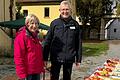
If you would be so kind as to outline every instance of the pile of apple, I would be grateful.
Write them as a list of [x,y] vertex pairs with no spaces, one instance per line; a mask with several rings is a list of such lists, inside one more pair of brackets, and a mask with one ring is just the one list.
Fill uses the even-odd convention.
[[87,78],[83,79],[86,80],[106,80],[105,78],[107,78],[107,80],[111,80],[110,79],[109,76],[110,78],[111,74],[115,69],[117,64],[120,64],[120,63],[119,59],[108,59],[104,64],[104,66],[102,67],[97,68],[97,70],[91,75]]
[[110,77],[109,72],[111,72],[113,71],[109,68],[108,68],[102,67],[104,68],[99,68],[89,77],[84,80],[104,80],[104,77],[109,77],[109,75]]
[[107,67],[115,68],[118,63],[119,65],[119,59],[109,59],[105,62],[107,63],[104,63],[104,66]]
[[83,79],[86,80],[105,80],[103,79],[98,76],[94,76],[96,75]]
[[102,68],[98,68],[98,69],[95,73],[94,71],[94,75],[101,76],[109,77],[111,75],[108,73],[112,72],[112,69],[108,68],[104,68],[106,67]]

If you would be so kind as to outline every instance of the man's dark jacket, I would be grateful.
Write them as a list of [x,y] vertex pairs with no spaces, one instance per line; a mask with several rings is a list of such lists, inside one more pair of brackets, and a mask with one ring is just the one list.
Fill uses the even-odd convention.
[[43,49],[43,56],[45,61],[49,60],[48,59],[49,54],[50,52],[50,57],[51,61],[66,62],[70,62],[70,63],[75,61],[76,62],[81,62],[82,54],[82,45],[81,34],[81,30],[79,25],[76,21],[71,18],[73,17],[69,17],[66,21],[60,16],[60,18],[56,19],[55,20],[51,22],[50,28],[45,39],[45,41]]

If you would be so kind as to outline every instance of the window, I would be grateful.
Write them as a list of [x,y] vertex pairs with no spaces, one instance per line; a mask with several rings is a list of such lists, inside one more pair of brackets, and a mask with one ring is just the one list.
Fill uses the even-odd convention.
[[44,10],[44,17],[49,17],[49,7],[45,7]]
[[116,29],[114,29],[114,32],[116,32]]
[[23,13],[24,17],[28,16],[28,10],[23,10]]

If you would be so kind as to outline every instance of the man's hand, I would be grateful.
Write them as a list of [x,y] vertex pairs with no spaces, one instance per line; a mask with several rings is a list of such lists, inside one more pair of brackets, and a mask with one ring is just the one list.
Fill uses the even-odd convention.
[[48,61],[44,61],[45,67],[43,68],[47,71],[50,71],[51,67],[51,63],[50,65]]

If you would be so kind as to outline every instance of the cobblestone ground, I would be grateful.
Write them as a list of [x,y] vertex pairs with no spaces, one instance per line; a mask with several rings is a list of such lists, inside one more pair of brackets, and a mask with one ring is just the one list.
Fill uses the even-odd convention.
[[[103,54],[99,56],[91,57],[83,57],[83,59],[80,67],[81,67],[80,69],[76,69],[75,65],[73,65],[73,67],[72,80],[84,80],[84,77],[86,77],[90,75],[97,67],[102,66],[105,61],[109,58],[119,58],[120,60],[120,40],[111,40],[113,41],[108,41],[109,45],[109,51],[108,49],[107,54]],[[0,80],[17,80],[17,78],[15,74],[15,70],[14,65],[0,65]],[[60,75],[60,80],[62,80],[62,69]],[[48,78],[48,73],[46,73],[46,74]]]

